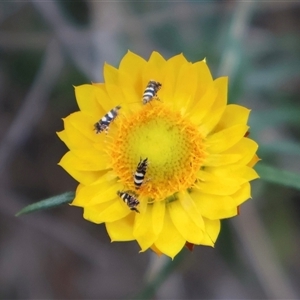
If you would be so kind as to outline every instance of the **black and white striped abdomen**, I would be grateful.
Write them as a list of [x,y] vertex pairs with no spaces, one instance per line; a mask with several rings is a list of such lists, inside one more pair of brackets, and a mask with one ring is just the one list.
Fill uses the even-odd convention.
[[119,109],[122,107],[120,106],[116,106],[116,107],[112,109],[106,114],[96,123],[95,123],[94,127],[96,131],[97,134],[100,133],[105,130],[106,131],[107,131],[111,122],[117,117]]
[[138,209],[136,208],[139,204],[139,200],[134,196],[126,192],[119,191],[118,190],[117,195],[123,199],[123,200],[127,205],[130,209],[131,210],[133,210],[139,213]]
[[136,170],[134,174],[134,180],[135,188],[138,189],[140,188],[144,181],[148,165],[148,158],[144,159],[145,160],[140,159],[140,161],[137,166]]
[[158,91],[161,87],[162,86],[161,83],[158,82],[153,80],[150,80],[148,83],[146,88],[143,94],[143,104],[146,104],[150,102],[153,98],[157,98],[157,93]]

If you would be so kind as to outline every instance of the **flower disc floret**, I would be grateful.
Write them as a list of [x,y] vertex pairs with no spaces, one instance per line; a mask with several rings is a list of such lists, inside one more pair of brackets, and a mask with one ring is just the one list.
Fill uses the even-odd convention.
[[148,158],[149,165],[147,171],[147,182],[143,185],[138,194],[149,197],[150,201],[160,201],[173,194],[179,191],[184,190],[192,186],[196,180],[196,175],[202,164],[205,158],[204,144],[202,136],[196,126],[180,115],[180,113],[173,111],[162,103],[157,101],[157,102],[146,105],[139,111],[133,115],[120,121],[121,123],[117,138],[113,138],[110,155],[112,159],[112,165],[124,185],[130,189],[134,189],[132,176],[140,159]]

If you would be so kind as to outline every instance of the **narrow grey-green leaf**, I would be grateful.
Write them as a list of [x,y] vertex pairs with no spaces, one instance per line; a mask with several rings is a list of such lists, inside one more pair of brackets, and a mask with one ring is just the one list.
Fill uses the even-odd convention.
[[278,169],[274,167],[259,163],[255,168],[258,173],[262,179],[269,182],[287,186],[295,188],[300,190],[300,174],[295,173],[288,171]]
[[75,196],[75,192],[66,192],[66,193],[48,198],[40,201],[29,205],[25,207],[16,214],[16,216],[19,216],[25,214],[31,213],[37,211],[44,210],[56,207],[64,204],[71,203]]

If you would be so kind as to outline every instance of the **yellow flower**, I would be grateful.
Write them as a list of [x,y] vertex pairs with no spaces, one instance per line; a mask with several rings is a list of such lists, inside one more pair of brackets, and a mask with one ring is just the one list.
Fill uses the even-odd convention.
[[186,244],[205,245],[213,246],[220,231],[220,220],[237,215],[239,205],[251,197],[249,181],[259,177],[252,167],[258,160],[256,153],[258,146],[254,141],[246,137],[249,129],[247,122],[250,110],[238,105],[227,105],[227,78],[223,77],[213,80],[205,60],[190,64],[181,53],[167,60],[155,51],[147,61],[129,51],[121,61],[118,69],[106,64],[104,66],[104,83],[83,85],[74,88],[80,110],[64,118],[64,130],[58,133],[61,140],[65,142],[70,151],[65,154],[59,164],[79,182],[75,198],[72,204],[84,208],[84,218],[97,224],[104,223],[112,241],[126,241],[137,240],[142,252],[150,248],[159,254],[163,253],[173,258]]

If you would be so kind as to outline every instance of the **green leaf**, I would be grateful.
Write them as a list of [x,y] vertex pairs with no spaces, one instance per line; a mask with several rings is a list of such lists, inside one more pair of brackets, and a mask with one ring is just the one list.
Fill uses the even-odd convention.
[[16,214],[15,216],[19,216],[25,214],[31,213],[37,211],[44,210],[52,208],[59,206],[63,204],[71,203],[75,197],[75,193],[73,192],[66,192],[66,193],[42,200],[38,202],[36,202],[25,207]]
[[261,179],[272,183],[283,185],[294,188],[300,190],[300,174],[295,173],[288,171],[281,170],[274,167],[270,166],[260,163],[255,168],[259,175],[260,175]]

